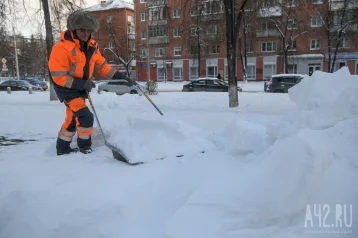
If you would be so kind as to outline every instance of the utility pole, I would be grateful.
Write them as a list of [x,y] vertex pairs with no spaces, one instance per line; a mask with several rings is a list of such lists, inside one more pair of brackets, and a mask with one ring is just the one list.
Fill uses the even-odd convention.
[[16,72],[17,80],[21,79],[20,78],[19,69],[19,61],[17,57],[16,39],[15,32],[15,26],[12,26],[12,31],[14,35],[14,42],[15,56]]

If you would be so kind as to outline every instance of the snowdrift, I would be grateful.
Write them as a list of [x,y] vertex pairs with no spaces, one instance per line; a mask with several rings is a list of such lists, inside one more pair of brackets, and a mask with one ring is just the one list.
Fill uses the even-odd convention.
[[[59,237],[78,238],[128,238],[144,238],[148,237],[165,238],[277,238],[336,237],[357,238],[358,164],[358,77],[350,75],[346,67],[333,74],[316,72],[291,89],[289,95],[257,93],[240,96],[240,105],[245,105],[236,110],[227,108],[227,95],[214,94],[179,93],[158,95],[154,100],[165,113],[165,117],[160,117],[143,97],[134,95],[94,94],[93,99],[106,134],[111,142],[119,145],[135,160],[149,160],[145,165],[132,167],[114,161],[97,131],[94,135],[94,153],[88,155],[76,154],[59,158],[55,154],[53,133],[63,120],[63,106],[40,97],[41,93],[21,97],[19,92],[4,96],[6,104],[0,99],[3,112],[1,123],[9,134],[17,133],[21,136],[40,134],[41,138],[36,143],[0,150],[0,238],[55,238]],[[318,220],[317,211],[313,214],[313,226],[305,227],[306,209],[309,204],[313,210],[314,204],[327,205],[332,210],[320,212],[326,224],[335,224],[335,205],[353,205],[353,222],[348,210],[346,223],[353,223],[348,227],[322,227]],[[25,114],[32,124],[16,123],[16,119]],[[179,153],[185,153],[185,157],[175,158]],[[288,105],[288,96],[295,104]],[[295,108],[283,114],[287,108]],[[157,161],[157,157],[167,158]]]
[[[223,150],[247,163],[240,168],[232,169],[202,186],[172,218],[168,224],[167,230],[169,237],[178,238],[210,237],[214,238],[239,237],[251,238],[256,237],[294,238],[303,237],[326,237],[357,237],[358,231],[354,229],[358,225],[358,221],[354,217],[358,210],[358,97],[358,77],[349,75],[348,68],[344,68],[333,74],[315,72],[311,77],[306,76],[301,83],[290,89],[289,94],[291,100],[296,103],[297,109],[275,123],[255,126],[250,121],[240,120],[234,122],[217,137],[224,138],[219,144]],[[322,208],[326,203],[331,209],[330,214],[321,210],[327,225],[336,224],[334,209],[336,205],[353,205],[353,225],[349,217],[350,213],[346,214],[351,226],[333,227],[327,228],[322,226],[317,217],[313,215],[313,227],[304,227],[307,204],[313,209],[314,204],[320,204]],[[235,143],[226,143],[234,139]]]

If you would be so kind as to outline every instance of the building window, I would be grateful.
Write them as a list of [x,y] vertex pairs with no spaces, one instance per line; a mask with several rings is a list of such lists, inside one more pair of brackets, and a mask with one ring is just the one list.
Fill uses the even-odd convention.
[[157,70],[157,80],[160,81],[166,81],[167,77],[167,75],[166,68],[162,67],[158,67]]
[[291,74],[297,74],[297,64],[290,64],[286,67],[288,68],[288,73]]
[[155,51],[155,57],[161,57],[165,56],[165,49],[163,48],[156,48]]
[[287,6],[290,7],[294,7],[298,5],[298,0],[287,0]]
[[180,35],[179,28],[174,28],[173,31],[173,37],[176,38],[180,37]]
[[190,30],[190,35],[193,36],[197,36],[200,29],[201,28],[194,26],[196,27],[191,27]]
[[310,42],[310,50],[319,50],[320,48],[320,40],[318,39],[312,39]]
[[334,38],[333,43],[332,47],[336,49],[338,44],[338,48],[346,48],[350,48],[350,42],[348,38],[346,37],[342,37],[342,38],[338,40],[339,39],[335,39]]
[[323,2],[323,0],[312,0],[312,4],[322,4]]
[[140,0],[140,3],[147,3],[147,0]]
[[358,76],[358,60],[356,63],[356,73]]
[[263,77],[264,81],[265,79],[269,80],[273,74],[276,74],[276,68],[275,64],[265,64],[264,66],[263,73]]
[[141,21],[145,21],[146,19],[146,14],[144,13],[140,13]]
[[336,62],[334,66],[334,70],[335,72],[342,68],[343,67],[347,66],[346,65],[346,62]]
[[149,20],[160,20],[164,19],[164,16],[166,16],[166,8],[153,8],[149,9]]
[[111,49],[115,47],[114,46],[113,42],[109,42],[109,46],[107,46]]
[[112,23],[113,19],[113,17],[111,16],[107,16],[107,23]]
[[311,27],[318,27],[322,26],[322,20],[320,16],[318,15],[314,16],[312,16],[311,19]]
[[248,40],[246,42],[246,52],[248,53],[252,53],[253,51],[253,45],[252,41]]
[[218,71],[217,66],[208,66],[207,69],[207,77],[216,78],[218,74]]
[[280,2],[279,0],[264,0],[262,4],[262,7],[267,8],[278,6]]
[[146,33],[147,32],[143,31],[141,33],[141,38],[142,40],[146,39]]
[[127,21],[130,23],[134,22],[134,17],[132,16],[127,16]]
[[199,78],[198,67],[194,66],[193,66],[191,67],[190,68],[190,80],[195,80]]
[[173,18],[180,18],[181,11],[179,10],[181,9],[174,9],[173,12]]
[[159,37],[168,36],[168,26],[162,25],[164,26],[153,26],[149,27],[149,35],[150,33],[149,37]]
[[223,1],[217,0],[213,0],[211,3],[211,14],[222,13],[223,11]]
[[174,80],[175,81],[182,81],[183,79],[183,71],[181,67],[179,68],[173,68]]
[[288,42],[288,48],[289,46],[288,50],[291,51],[296,51],[297,47],[297,43],[296,40],[291,40],[291,38]]
[[297,21],[294,19],[289,19],[287,22],[287,28],[290,29],[296,29],[297,27]]
[[262,52],[272,52],[276,51],[276,42],[266,42],[262,43]]
[[246,69],[247,76],[247,80],[256,80],[256,69],[255,65],[247,65],[247,71]]
[[174,47],[174,56],[181,56],[182,52],[181,51],[181,47]]
[[207,34],[217,34],[218,32],[218,25],[209,25],[207,29]]
[[147,49],[142,49],[141,52],[141,56],[142,58],[146,58],[147,56]]
[[220,52],[220,45],[213,45],[215,46],[211,46],[211,54],[219,54]]

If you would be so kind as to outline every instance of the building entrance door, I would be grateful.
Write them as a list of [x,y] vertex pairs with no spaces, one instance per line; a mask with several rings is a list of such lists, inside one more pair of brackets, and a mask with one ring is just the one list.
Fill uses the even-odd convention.
[[321,69],[321,65],[317,65],[319,64],[315,65],[311,64],[309,66],[309,76],[311,76],[312,75],[314,71],[320,71]]

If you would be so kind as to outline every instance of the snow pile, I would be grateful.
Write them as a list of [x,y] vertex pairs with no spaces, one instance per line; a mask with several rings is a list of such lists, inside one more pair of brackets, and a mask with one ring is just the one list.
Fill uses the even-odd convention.
[[[231,143],[222,143],[220,148],[236,156],[242,161],[252,161],[212,179],[194,193],[180,210],[168,221],[167,232],[169,236],[174,238],[208,237],[212,238],[241,237],[269,237],[282,238],[321,237],[320,231],[325,232],[324,237],[338,236],[357,237],[356,227],[358,223],[354,216],[358,211],[358,159],[358,116],[357,112],[358,92],[358,79],[348,74],[345,68],[333,74],[316,72],[312,77],[308,77],[290,90],[290,97],[297,105],[297,110],[287,115],[277,122],[256,127],[250,125],[250,122],[239,120],[223,131],[230,139]],[[350,219],[350,209],[343,213],[347,218],[341,219],[349,226],[332,227],[336,222],[335,212],[336,204],[353,206],[353,225]],[[304,227],[307,205],[312,206],[313,226]],[[324,204],[328,205],[331,211],[321,210],[321,224],[317,214],[313,210],[314,204],[319,204],[322,210]],[[322,222],[325,215],[325,224],[330,224],[330,228],[322,227]],[[251,143],[255,143],[259,149],[254,149]],[[236,147],[233,146],[232,138],[236,140]]]
[[190,156],[190,154],[201,153],[215,148],[215,145],[210,141],[202,136],[202,131],[198,128],[182,122],[170,117],[166,116],[152,119],[134,118],[128,118],[128,125],[114,128],[109,142],[115,145],[125,152],[127,157],[133,162],[145,161],[163,159],[168,157],[183,156],[185,151],[185,156]]
[[299,110],[299,115],[302,126],[308,126],[314,128],[326,128],[332,126],[337,122],[345,119],[357,117],[358,113],[357,93],[358,91],[358,76],[350,75],[348,68],[346,66],[333,74],[316,71],[311,77],[307,76],[303,79],[301,83],[290,89],[289,94],[291,100],[296,103]]

